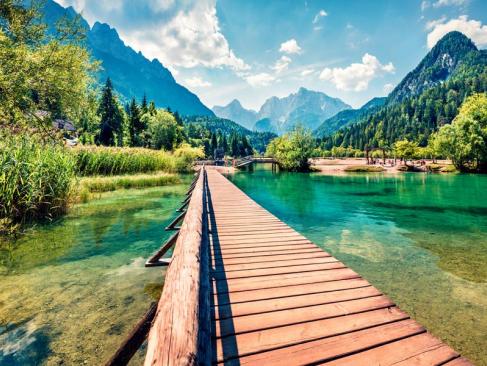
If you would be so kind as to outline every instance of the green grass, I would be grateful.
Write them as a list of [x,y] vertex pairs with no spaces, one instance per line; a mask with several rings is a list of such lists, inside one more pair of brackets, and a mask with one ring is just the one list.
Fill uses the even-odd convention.
[[64,213],[68,206],[72,183],[75,176],[75,162],[72,156],[68,154],[63,146],[52,142],[43,141],[31,135],[13,135],[9,133],[2,133],[0,137],[0,232],[8,232],[18,225],[30,221],[36,220],[51,219]]
[[110,176],[83,177],[79,181],[78,189],[75,198],[76,201],[85,202],[92,198],[92,193],[99,193],[113,191],[120,189],[146,188],[176,184],[182,183],[179,175],[162,172],[158,172],[153,174],[142,174],[132,175]]
[[344,171],[349,172],[380,172],[385,171],[385,168],[384,168],[380,166],[374,166],[360,165],[357,165],[353,166],[349,166],[344,169]]
[[158,171],[172,172],[176,172],[176,159],[169,153],[159,150],[153,150],[142,148],[129,148],[107,147],[88,146],[84,147],[78,147],[72,150],[74,156],[76,161],[77,174],[81,176],[106,175],[113,175],[143,173]]

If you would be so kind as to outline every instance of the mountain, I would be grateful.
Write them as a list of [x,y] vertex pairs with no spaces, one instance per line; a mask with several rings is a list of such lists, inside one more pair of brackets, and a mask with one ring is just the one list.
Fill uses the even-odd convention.
[[408,97],[421,94],[421,92],[438,84],[448,79],[465,61],[470,53],[476,53],[477,49],[474,43],[467,37],[456,30],[445,35],[432,49],[423,59],[414,70],[409,73],[405,77],[390,94],[388,98],[388,103],[400,102]]
[[458,32],[451,32],[446,35],[438,42],[413,71],[408,74],[389,95],[384,105],[378,108],[373,108],[330,136],[325,136],[323,144],[324,148],[329,149],[333,146],[350,146],[360,149],[376,147],[380,144],[391,145],[397,140],[406,139],[417,142],[422,146],[426,145],[430,135],[442,125],[450,123],[458,113],[458,109],[466,97],[474,93],[487,92],[487,51],[478,49],[468,37]]
[[215,106],[211,109],[218,117],[231,120],[236,122],[248,129],[253,129],[256,120],[257,112],[252,110],[245,109],[237,99],[235,99],[225,106]]
[[301,87],[297,92],[283,98],[273,97],[267,99],[258,112],[256,120],[259,122],[254,126],[257,130],[262,130],[263,127],[270,131],[274,131],[278,133],[284,133],[290,130],[298,123],[313,130],[317,128],[322,121],[330,117],[343,110],[352,108],[347,104],[337,98],[332,98],[323,93],[309,90]]
[[[98,82],[103,83],[110,76],[116,90],[124,99],[129,100],[134,97],[140,100],[145,93],[149,99],[154,101],[158,107],[169,107],[183,115],[205,115],[214,116],[213,112],[202,103],[197,96],[176,82],[171,72],[156,59],[150,61],[140,52],[135,51],[121,40],[116,30],[108,25],[97,22],[90,28],[89,24],[80,16],[80,25],[86,30],[86,45],[93,57],[101,62],[101,71],[97,73]],[[45,2],[43,12],[45,21],[52,30],[56,22],[64,16],[74,18],[77,14],[72,7],[65,8],[51,0]]]
[[387,98],[385,97],[377,97],[372,99],[365,104],[359,109],[347,109],[340,112],[330,118],[326,119],[313,133],[318,137],[327,136],[337,131],[341,128],[356,122],[365,115],[370,112],[383,106],[386,102]]

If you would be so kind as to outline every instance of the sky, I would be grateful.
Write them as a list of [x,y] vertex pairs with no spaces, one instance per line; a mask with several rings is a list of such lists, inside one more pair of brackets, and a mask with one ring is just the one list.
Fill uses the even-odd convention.
[[105,22],[116,28],[124,42],[150,59],[156,58],[171,71],[178,82],[197,94],[206,106],[225,105],[237,98],[244,107],[258,110],[265,100],[271,96],[284,97],[303,87],[337,97],[354,107],[359,107],[374,97],[387,95],[419,62],[442,36],[452,30],[459,30],[471,38],[479,48],[487,49],[487,0],[242,0],[55,0],[64,6],[72,6],[85,17],[92,26],[95,21]]

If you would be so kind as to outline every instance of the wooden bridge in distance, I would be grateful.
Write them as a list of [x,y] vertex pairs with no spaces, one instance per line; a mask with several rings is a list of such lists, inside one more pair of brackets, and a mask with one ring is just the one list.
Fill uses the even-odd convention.
[[202,167],[193,186],[191,198],[186,201],[187,207],[167,272],[163,291],[149,335],[145,365],[301,365],[316,364],[339,365],[441,365],[452,366],[471,365],[469,361],[426,331],[423,327],[398,308],[392,301],[352,270],[285,224],[251,199],[216,170]]

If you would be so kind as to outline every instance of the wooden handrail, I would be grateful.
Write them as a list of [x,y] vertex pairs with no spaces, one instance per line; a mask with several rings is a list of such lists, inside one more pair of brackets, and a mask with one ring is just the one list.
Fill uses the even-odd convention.
[[149,334],[145,366],[160,365],[209,365],[211,361],[211,352],[209,345],[211,340],[210,329],[210,317],[209,252],[207,221],[206,186],[205,188],[206,174],[203,167],[192,193],[192,197],[190,202],[176,242],[171,262],[166,273],[163,290],[159,303],[155,319]]

